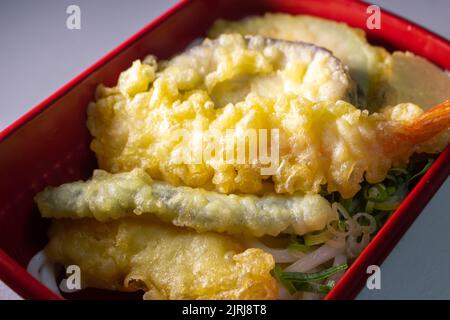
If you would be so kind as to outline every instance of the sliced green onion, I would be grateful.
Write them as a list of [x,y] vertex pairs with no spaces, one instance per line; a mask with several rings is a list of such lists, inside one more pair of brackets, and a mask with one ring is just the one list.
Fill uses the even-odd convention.
[[387,220],[392,216],[393,212],[394,211],[383,211],[385,212],[381,212],[374,216],[375,219],[377,223],[377,231],[380,230]]
[[385,186],[381,183],[377,183],[379,184],[371,185],[367,186],[364,190],[364,197],[368,200],[376,202],[382,202],[386,200],[389,196]]
[[[353,198],[345,199],[336,191],[327,195],[326,199],[332,203],[336,201],[340,203],[347,211],[351,217],[360,212],[365,212],[374,216],[377,222],[378,230],[390,216],[399,206],[405,198],[410,190],[410,183],[427,172],[432,165],[434,159],[429,155],[428,160],[426,157],[417,155],[412,157],[407,167],[403,168],[394,167],[389,169],[385,179],[381,182],[375,183],[370,183],[365,180],[361,183],[361,189]],[[314,234],[303,236],[305,240],[304,245],[317,245],[325,242],[329,239],[326,233]],[[337,230],[342,228],[340,221],[332,225]]]
[[348,268],[347,264],[341,264],[321,271],[312,273],[292,272],[284,272],[280,266],[276,265],[273,271],[275,278],[292,294],[299,291],[319,293],[328,293],[334,286],[334,281],[330,281],[326,284],[317,283],[316,281],[320,281]]
[[273,270],[273,272],[275,277],[291,294],[295,293],[297,290],[294,286],[290,281],[284,279],[283,275],[284,273],[282,268],[278,265],[277,264]]
[[392,195],[396,193],[397,189],[397,188],[393,186],[390,186],[386,188],[387,193],[390,195]]
[[294,282],[308,282],[322,280],[327,278],[335,274],[348,268],[348,264],[340,264],[321,271],[312,273],[294,272],[283,272],[282,275],[283,279]]
[[312,246],[316,245],[321,244],[333,238],[333,235],[328,231],[323,231],[319,233],[318,234],[310,233],[303,236],[304,242],[306,246]]
[[365,209],[365,212],[370,213],[372,213],[375,205],[375,203],[371,201],[367,201]]
[[429,158],[426,165],[424,166],[422,170],[412,176],[408,181],[408,183],[418,177],[421,176],[427,172],[433,163],[435,159]]
[[349,212],[350,212],[352,208],[352,204],[353,202],[351,198],[347,199],[345,199],[341,197],[340,198],[339,203]]
[[340,220],[338,220],[337,224],[339,231],[344,232],[348,231],[347,230],[347,226],[346,221]]
[[394,167],[389,170],[389,173],[391,173],[395,175],[408,175],[409,173],[406,169],[402,168],[398,168]]
[[396,210],[399,206],[402,203],[400,202],[383,202],[381,203],[375,203],[374,205],[374,209],[380,210],[383,211],[389,211]]
[[310,246],[294,241],[296,242],[293,242],[289,243],[288,248],[290,250],[299,252],[308,253],[312,251],[317,248],[314,246]]

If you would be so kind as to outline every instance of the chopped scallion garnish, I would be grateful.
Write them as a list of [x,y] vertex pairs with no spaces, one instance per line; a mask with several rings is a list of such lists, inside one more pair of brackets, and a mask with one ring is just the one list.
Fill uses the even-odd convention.
[[334,281],[330,281],[326,284],[320,283],[320,281],[328,278],[333,275],[337,273],[345,270],[348,268],[347,264],[343,264],[334,266],[318,272],[309,273],[297,272],[284,272],[281,267],[277,265],[274,270],[274,275],[287,290],[292,294],[299,291],[319,293],[327,293],[331,290],[334,285]]
[[319,233],[318,234],[314,233],[310,233],[303,236],[304,242],[306,246],[310,246],[317,245],[324,243],[329,240],[330,240],[334,237],[333,236],[330,232],[326,230]]
[[325,279],[338,272],[347,269],[347,264],[340,264],[321,271],[311,273],[295,272],[283,272],[283,278],[286,280],[294,282],[308,282],[321,280]]
[[409,178],[408,182],[409,182],[418,177],[421,176],[427,172],[433,163],[434,161],[434,159],[430,158],[428,160],[427,158],[427,163],[420,172],[419,172],[415,174],[410,178]]

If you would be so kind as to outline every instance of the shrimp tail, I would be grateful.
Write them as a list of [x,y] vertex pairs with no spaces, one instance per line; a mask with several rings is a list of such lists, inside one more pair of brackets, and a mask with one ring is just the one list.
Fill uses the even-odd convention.
[[398,156],[402,157],[413,152],[416,146],[429,140],[450,127],[450,100],[446,100],[430,109],[425,112],[411,122],[400,126],[396,126],[392,127],[388,130],[382,134],[384,139],[384,150],[394,158]]
[[430,109],[424,113],[416,119],[411,123],[403,127],[403,129],[407,135],[409,140],[415,144],[421,143],[426,141],[432,138],[444,130],[450,127],[450,100],[446,100]]

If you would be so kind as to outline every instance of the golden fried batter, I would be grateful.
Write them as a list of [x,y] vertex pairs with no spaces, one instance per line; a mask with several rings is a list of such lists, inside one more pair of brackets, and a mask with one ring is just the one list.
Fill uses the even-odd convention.
[[[420,145],[402,149],[404,154],[386,152],[385,143],[396,136],[396,129],[416,119],[423,111],[413,104],[399,105],[370,115],[347,102],[335,98],[348,93],[348,80],[331,57],[322,51],[302,46],[296,47],[286,42],[273,42],[253,37],[251,41],[237,34],[221,36],[164,63],[155,76],[156,62],[150,58],[144,63],[137,62],[120,76],[118,86],[113,88],[98,87],[97,101],[88,107],[88,127],[95,138],[91,146],[98,158],[100,168],[112,172],[130,171],[135,168],[143,168],[155,179],[166,181],[172,184],[213,189],[223,193],[255,193],[270,189],[278,193],[310,192],[318,193],[324,184],[329,192],[338,191],[346,198],[352,197],[360,188],[360,183],[365,179],[372,183],[382,181],[393,163],[404,165],[413,151],[425,151]],[[187,150],[202,155],[212,148],[213,143],[208,139],[198,144],[185,144],[199,135],[208,136],[213,133],[219,137],[221,145],[226,145],[228,130],[232,130],[235,140],[241,138],[244,131],[275,130],[279,131],[279,144],[275,146],[279,154],[273,173],[267,174],[262,171],[266,166],[260,162],[232,163],[205,157],[194,163],[186,161]],[[432,149],[440,151],[448,142],[448,136]],[[224,148],[218,150],[219,158],[225,160]],[[311,61],[305,70],[300,61]],[[276,84],[280,74],[283,80],[280,88]],[[313,81],[306,80],[310,74],[316,74]],[[401,119],[390,118],[402,112]],[[229,100],[218,107],[217,101]],[[179,136],[180,129],[184,129],[185,135]],[[338,87],[338,79],[345,81]]]
[[210,233],[199,234],[193,231],[161,224],[144,219],[130,219],[126,218],[106,223],[101,223],[91,219],[71,220],[54,220],[49,233],[50,240],[45,251],[52,261],[65,265],[74,264],[80,266],[82,284],[86,287],[93,287],[113,290],[134,291],[141,289],[145,291],[144,299],[273,299],[277,297],[277,285],[270,273],[275,264],[272,256],[259,249],[246,249],[234,239],[228,236]]
[[[351,197],[358,191],[364,178],[370,183],[382,181],[391,165],[404,165],[413,152],[440,152],[449,142],[448,118],[441,117],[438,127],[445,132],[435,138],[428,136],[415,143],[389,146],[405,125],[412,123],[423,114],[423,110],[412,104],[401,104],[370,115],[343,101],[332,103],[315,103],[294,97],[274,100],[251,96],[244,102],[226,107],[214,121],[202,116],[209,99],[205,96],[193,94],[194,103],[187,104],[192,116],[185,119],[176,115],[178,111],[187,109],[178,105],[164,104],[152,107],[136,98],[130,101],[119,95],[102,97],[90,110],[90,128],[96,138],[92,145],[97,154],[101,168],[114,172],[127,171],[137,167],[143,168],[153,177],[174,184],[185,184],[189,186],[208,188],[212,182],[219,191],[227,193],[239,191],[250,193],[260,191],[267,176],[261,175],[261,164],[245,165],[223,164],[215,167],[213,163],[203,162],[197,165],[174,164],[174,159],[181,154],[181,147],[171,133],[181,125],[192,126],[198,121],[204,121],[206,127],[230,128],[234,127],[255,128],[280,127],[280,158],[278,170],[271,177],[276,193],[293,193],[297,191],[318,193],[322,185],[326,185],[329,192],[338,191],[346,198]],[[154,131],[158,123],[165,126],[163,131]],[[429,113],[430,118],[437,113]]]
[[395,105],[400,103],[409,102],[420,106],[426,110],[449,98],[450,96],[450,76],[444,72],[434,64],[425,59],[408,52],[394,52],[391,57],[388,64],[389,70],[383,78],[383,83],[377,94],[380,96],[380,100],[384,100],[384,105]]
[[[256,35],[292,41],[302,41],[315,44],[328,49],[348,67],[352,77],[358,84],[365,98],[365,105],[370,111],[375,111],[384,106],[392,106],[402,103],[412,103],[428,109],[450,97],[450,77],[439,68],[427,60],[407,52],[395,52],[391,55],[383,48],[371,45],[367,41],[363,30],[350,27],[346,24],[306,15],[292,15],[280,13],[268,13],[262,16],[250,16],[238,21],[217,20],[209,32],[210,37],[217,37],[224,33],[239,33],[245,35]],[[359,101],[364,103],[363,98]]]
[[[187,163],[184,158],[186,146],[180,141],[179,130],[184,129],[193,137],[195,133],[220,136],[223,144],[228,129],[233,130],[236,140],[248,129],[280,129],[280,139],[283,150],[288,151],[293,127],[302,120],[295,114],[285,114],[287,108],[300,108],[301,104],[296,97],[304,97],[312,101],[345,99],[355,97],[353,84],[341,63],[326,50],[309,44],[275,41],[258,37],[248,39],[238,35],[225,35],[214,41],[209,41],[159,65],[150,57],[141,62],[136,61],[131,68],[121,74],[117,87],[107,88],[100,86],[97,92],[97,101],[88,107],[88,127],[95,138],[91,146],[98,158],[100,168],[112,172],[129,171],[137,167],[144,168],[154,178],[178,185],[212,188],[225,193],[237,192],[254,193],[263,189],[263,180],[260,163],[229,164],[205,158],[199,163]],[[198,146],[200,155],[207,149]],[[291,191],[276,187],[278,192]]]
[[138,215],[155,216],[162,220],[178,226],[190,227],[200,232],[208,231],[225,232],[232,234],[241,233],[258,237],[268,234],[276,237],[280,232],[302,234],[323,229],[329,221],[336,219],[336,215],[327,200],[319,195],[267,195],[260,197],[252,195],[226,195],[198,188],[176,187],[152,180],[141,168],[128,173],[110,174],[101,170],[94,171],[93,178],[85,183],[81,181],[62,185],[55,188],[47,188],[36,196],[36,201],[43,217],[64,218],[79,218],[88,217],[103,221],[128,216]]
[[[378,99],[378,88],[386,71],[389,67],[390,59],[389,53],[383,48],[370,45],[366,39],[363,30],[352,28],[345,24],[308,15],[292,15],[280,13],[267,13],[261,16],[250,16],[238,21],[217,20],[208,34],[212,37],[217,37],[224,33],[239,33],[245,35],[259,35],[272,38],[293,41],[301,41],[311,43],[328,49],[348,67],[352,78],[357,82],[362,92],[366,107],[375,111],[380,105],[382,99]],[[400,101],[404,102],[414,102],[412,101]]]

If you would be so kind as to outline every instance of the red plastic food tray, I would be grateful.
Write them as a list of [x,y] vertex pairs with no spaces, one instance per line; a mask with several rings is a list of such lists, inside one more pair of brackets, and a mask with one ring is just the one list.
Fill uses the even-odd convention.
[[[89,177],[96,166],[95,157],[89,149],[90,136],[86,127],[86,107],[93,98],[95,87],[100,83],[114,85],[120,72],[128,67],[132,61],[151,53],[161,58],[167,58],[183,49],[194,39],[204,35],[206,31],[217,18],[237,19],[250,15],[272,11],[313,15],[343,22],[355,27],[366,29],[367,3],[350,0],[320,1],[310,0],[223,0],[219,1],[195,0],[181,2],[152,22],[15,122],[0,134],[0,278],[25,299],[60,299],[36,280],[24,269],[32,256],[46,244],[48,221],[41,219],[33,200],[34,195],[48,185],[57,185],[66,182]],[[365,284],[367,266],[381,263],[448,176],[450,171],[450,148],[448,147],[439,157],[386,224],[350,268],[332,291],[327,295],[325,299],[353,299]],[[445,69],[450,69],[450,42],[416,25],[386,11],[381,12],[381,30],[366,30],[370,42],[383,45],[388,49],[407,50],[426,58]]]

